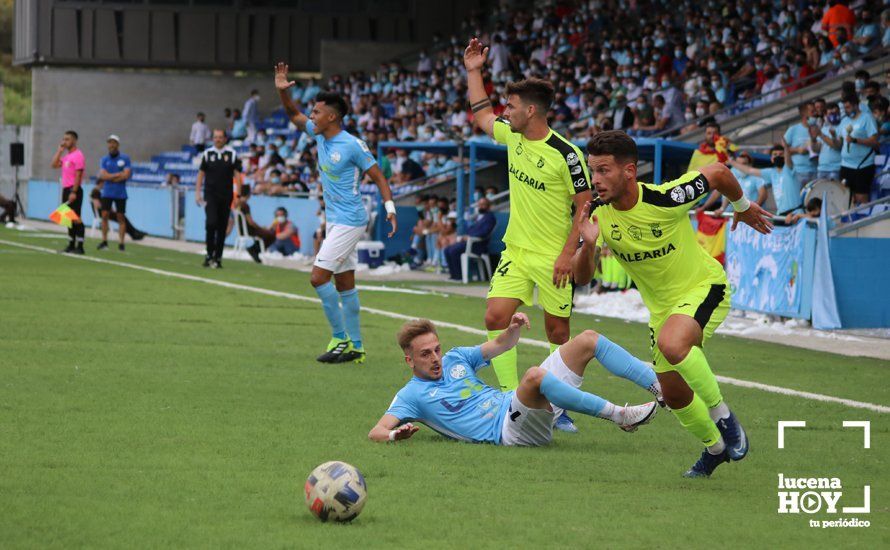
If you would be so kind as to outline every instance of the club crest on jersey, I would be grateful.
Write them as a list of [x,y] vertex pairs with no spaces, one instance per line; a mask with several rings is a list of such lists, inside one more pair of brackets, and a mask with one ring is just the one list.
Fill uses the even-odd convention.
[[457,365],[452,367],[450,371],[450,376],[454,379],[458,379],[462,378],[467,375],[466,368],[462,365]]
[[681,204],[685,201],[686,193],[683,188],[678,186],[672,189],[670,194],[673,201],[679,204]]
[[576,175],[580,174],[582,172],[582,168],[580,165],[576,165],[572,167],[570,171],[573,176]]
[[118,167],[122,167],[126,164],[125,163],[122,159],[117,161],[117,165]]
[[522,155],[523,153],[523,149],[521,144],[517,144],[515,151],[516,154],[518,155]]
[[545,164],[543,157],[539,157],[539,159],[536,164],[537,168],[543,168]]
[[620,230],[618,225],[614,224],[611,224],[612,229],[610,237],[615,241],[620,241],[622,237]]
[[650,226],[653,236],[657,238],[662,236],[663,232],[660,228],[660,223],[651,223]]
[[338,151],[334,151],[330,156],[331,161],[334,163],[338,163],[341,159],[341,155]]
[[571,166],[575,165],[579,163],[579,159],[577,155],[573,152],[570,152],[570,153],[566,155],[566,162]]
[[633,238],[636,240],[641,240],[642,238],[642,230],[638,227],[634,225],[633,225],[629,227],[628,228],[628,232],[631,236]]

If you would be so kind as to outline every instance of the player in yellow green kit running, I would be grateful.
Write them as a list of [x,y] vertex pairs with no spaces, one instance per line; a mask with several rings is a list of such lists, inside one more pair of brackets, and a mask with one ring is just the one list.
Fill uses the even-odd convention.
[[[544,80],[530,79],[508,84],[506,88],[507,104],[502,118],[496,117],[484,88],[482,73],[488,50],[474,37],[465,50],[464,62],[467,72],[469,101],[478,127],[498,142],[507,146],[509,172],[510,220],[503,240],[507,246],[493,275],[488,295],[485,323],[492,340],[507,328],[513,315],[521,304],[532,305],[534,288],[538,287],[538,299],[545,313],[545,330],[552,351],[569,340],[569,318],[572,307],[572,285],[571,262],[578,243],[581,207],[592,199],[587,169],[580,149],[548,127],[547,115],[554,96],[553,86]],[[516,348],[493,359],[492,363],[502,391],[515,390],[518,384]],[[564,416],[557,421],[556,428],[576,432],[570,419]]]
[[691,172],[661,186],[637,182],[637,151],[635,142],[622,131],[605,131],[592,136],[587,148],[592,180],[598,199],[581,209],[586,221],[580,227],[584,243],[577,253],[573,264],[576,278],[589,280],[596,254],[594,242],[605,242],[637,286],[650,314],[649,330],[655,368],[664,399],[684,428],[707,446],[700,459],[683,475],[687,477],[708,477],[720,463],[743,459],[749,450],[745,432],[723,399],[716,379],[701,349],[725,318],[730,306],[730,290],[723,267],[697,243],[688,215],[699,199],[714,190],[727,197],[734,206],[733,231],[740,220],[765,235],[772,230],[768,212],[745,198],[738,182],[727,167],[718,163]]

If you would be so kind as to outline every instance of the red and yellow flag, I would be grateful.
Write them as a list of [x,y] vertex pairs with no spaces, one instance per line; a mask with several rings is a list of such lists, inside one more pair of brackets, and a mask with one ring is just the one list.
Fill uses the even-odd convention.
[[726,220],[721,217],[715,217],[707,215],[703,212],[699,212],[696,216],[698,224],[696,238],[700,245],[713,257],[723,264],[725,259],[725,238]]
[[58,224],[67,227],[72,227],[73,223],[80,221],[80,218],[65,202],[49,215],[49,219]]

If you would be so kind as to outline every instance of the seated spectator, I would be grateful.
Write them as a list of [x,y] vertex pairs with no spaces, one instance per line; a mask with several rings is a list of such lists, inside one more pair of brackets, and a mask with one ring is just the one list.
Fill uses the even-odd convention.
[[300,241],[297,228],[288,219],[288,214],[286,208],[280,207],[275,212],[275,220],[269,228],[275,233],[275,241],[268,247],[267,251],[280,253],[284,256],[289,256],[300,250]]
[[867,53],[879,45],[882,37],[880,28],[870,8],[867,6],[861,10],[858,23],[853,34],[852,42],[860,55]]
[[802,219],[819,219],[821,215],[822,205],[822,199],[815,197],[810,199],[807,203],[805,212],[789,213],[786,217],[785,222],[790,225],[796,223]]
[[16,207],[16,203],[12,200],[8,199],[0,193],[0,207],[4,211],[0,215],[0,222],[15,223]]
[[879,141],[886,140],[890,135],[890,117],[888,117],[888,108],[890,108],[890,101],[886,98],[882,96],[877,96],[869,101],[869,109],[877,124],[879,132]]
[[232,215],[229,220],[227,230],[227,235],[234,229],[235,217],[235,212],[240,212],[244,216],[246,223],[247,235],[255,238],[254,243],[246,250],[256,263],[262,263],[259,255],[260,251],[260,244],[256,239],[262,240],[267,250],[275,241],[275,232],[262,226],[252,218],[249,202],[251,191],[249,185],[242,185],[240,191],[236,197]]
[[491,204],[487,198],[483,198],[478,201],[476,218],[466,227],[466,235],[457,237],[456,242],[445,249],[444,254],[451,280],[462,280],[460,257],[466,250],[467,237],[476,237],[483,240],[473,244],[472,253],[481,254],[487,253],[489,238],[497,223],[495,216],[490,210]]

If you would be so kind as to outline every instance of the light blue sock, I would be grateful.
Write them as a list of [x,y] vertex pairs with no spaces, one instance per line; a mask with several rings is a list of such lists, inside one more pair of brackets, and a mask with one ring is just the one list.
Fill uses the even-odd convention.
[[343,309],[343,317],[348,335],[357,349],[362,349],[362,340],[359,321],[360,305],[357,289],[353,289],[339,293]]
[[541,393],[553,404],[561,408],[597,417],[608,417],[601,414],[605,412],[611,413],[615,406],[597,395],[584,392],[560,380],[549,372],[544,377],[540,386]]
[[612,342],[608,338],[599,334],[595,354],[596,359],[609,371],[613,374],[631,381],[648,391],[657,379],[656,375],[653,369],[618,345]]
[[340,308],[340,300],[337,292],[332,282],[329,282],[314,288],[322,302],[323,309],[332,331],[333,338],[346,339],[346,330],[344,326],[343,314]]

